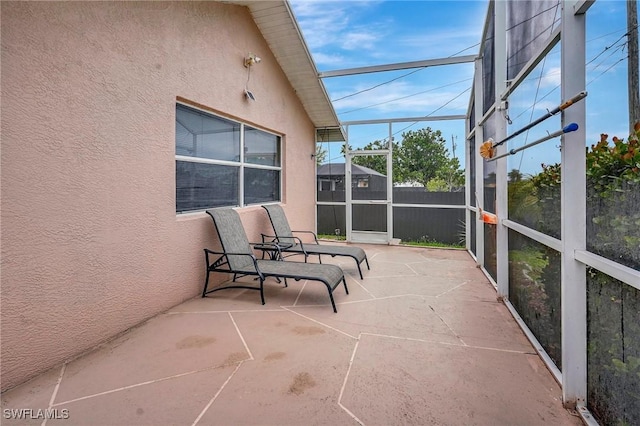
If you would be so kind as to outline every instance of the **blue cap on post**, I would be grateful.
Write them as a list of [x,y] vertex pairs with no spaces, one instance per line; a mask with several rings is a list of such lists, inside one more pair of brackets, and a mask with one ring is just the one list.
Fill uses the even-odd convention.
[[563,133],[567,133],[572,132],[578,130],[579,127],[577,123],[570,123],[570,124],[564,127],[563,129]]

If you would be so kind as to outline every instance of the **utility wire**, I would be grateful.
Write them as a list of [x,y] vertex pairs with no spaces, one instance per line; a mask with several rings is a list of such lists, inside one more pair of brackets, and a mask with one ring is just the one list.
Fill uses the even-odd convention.
[[425,68],[423,67],[424,68],[419,68],[412,71],[403,75],[397,77],[393,79],[376,85],[342,97],[341,98],[333,99],[332,102],[337,102],[344,99],[358,95],[382,86],[388,84],[405,77],[413,74]]
[[[423,70],[428,67],[421,67],[412,71],[387,81],[378,84],[369,88],[364,89],[359,91],[336,99],[332,99],[331,102],[336,102],[374,89],[393,82],[413,74]],[[481,43],[477,43],[473,45],[465,48],[453,54],[448,56],[447,58],[453,57],[465,51],[473,48],[479,45]]]
[[[426,117],[432,116],[434,114],[438,111],[442,109],[465,93],[471,90],[471,88],[470,87],[455,96],[444,104],[434,110],[425,116]],[[420,120],[418,120],[399,130],[391,134],[392,138],[393,137],[420,122]]]
[[340,113],[340,115],[343,115],[377,106],[405,99],[422,94],[423,94],[437,90],[450,86],[462,83],[473,79],[469,78],[452,83],[433,88],[428,90],[397,98],[375,104],[370,105],[343,112]]
[[599,78],[618,64],[623,61],[629,58],[628,54],[626,57],[621,58],[610,66],[600,74],[587,83],[586,86],[590,85],[592,83]]
[[[614,42],[607,46],[593,58],[586,63],[585,66],[589,65],[608,50],[615,46],[621,40],[628,35],[628,31]],[[627,58],[622,58],[609,67],[598,76],[590,81],[587,85],[588,86],[607,72],[620,62]],[[617,46],[617,48],[612,51],[613,52],[591,70],[594,71],[621,48],[624,48],[625,44]],[[621,29],[599,36],[587,41],[587,43],[597,40],[610,35],[620,33]],[[561,85],[557,85],[545,94],[545,95],[538,99],[538,101],[542,101],[556,91]],[[516,120],[531,109],[535,107],[535,105],[533,105],[512,118]],[[552,73],[545,75],[548,76],[558,74],[556,73]]]
[[[627,32],[622,35],[613,43],[608,46],[605,47],[598,55],[584,65],[589,65],[590,63],[595,61],[597,58],[603,54],[609,49],[613,47],[621,40],[629,35],[629,32]],[[637,28],[637,25],[633,28],[633,29]]]
[[[543,10],[532,16],[506,29],[506,31],[509,31],[525,23],[530,21],[543,14],[555,8],[558,9],[560,3],[559,0],[556,4],[548,8]],[[554,14],[554,20],[555,22],[555,17],[557,13],[557,9]]]

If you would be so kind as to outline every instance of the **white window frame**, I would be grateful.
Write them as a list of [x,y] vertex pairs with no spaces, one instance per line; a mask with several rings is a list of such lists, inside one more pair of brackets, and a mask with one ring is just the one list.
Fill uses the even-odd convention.
[[[283,135],[278,133],[266,130],[262,127],[236,120],[193,105],[185,102],[176,102],[176,111],[179,106],[183,106],[203,113],[215,118],[219,118],[224,120],[233,122],[240,125],[240,161],[217,160],[208,158],[182,155],[175,155],[175,161],[198,163],[238,167],[239,171],[238,184],[238,205],[218,206],[221,207],[241,207],[263,204],[282,202],[283,196],[283,175],[282,171],[283,157]],[[279,199],[258,203],[245,203],[244,176],[245,168],[277,171],[279,175]],[[279,162],[280,166],[275,166],[247,163],[245,161],[245,128],[248,127],[278,137]],[[215,208],[215,206],[181,211],[176,210],[176,214],[179,215],[204,211],[209,208]]]

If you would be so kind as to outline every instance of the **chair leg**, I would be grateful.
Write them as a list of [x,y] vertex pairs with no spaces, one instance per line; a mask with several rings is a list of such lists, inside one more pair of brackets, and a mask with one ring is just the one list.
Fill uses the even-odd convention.
[[361,280],[363,280],[363,276],[361,268],[360,263],[359,264],[356,258],[356,262],[358,269]]
[[264,280],[262,279],[260,279],[260,293],[262,305],[265,305],[265,301],[263,287]]
[[346,278],[343,277],[343,284],[347,295],[348,293],[349,295],[349,293],[346,282]]
[[208,268],[207,267],[207,272],[206,276],[205,283],[202,295],[203,299],[206,295],[206,290],[207,292],[209,278],[210,272]]
[[321,256],[319,253],[318,257],[319,259],[319,263],[322,264]]
[[328,290],[330,298],[331,303],[333,308],[334,313],[337,313],[337,309],[334,300],[331,288],[328,285]]
[[232,282],[235,282],[237,278],[237,273],[234,273],[233,279]]
[[368,270],[370,270],[368,259],[365,255],[365,260],[367,267]]

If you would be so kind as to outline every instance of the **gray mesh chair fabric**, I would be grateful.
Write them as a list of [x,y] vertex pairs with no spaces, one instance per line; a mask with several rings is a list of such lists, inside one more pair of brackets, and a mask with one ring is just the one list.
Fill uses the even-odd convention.
[[[292,278],[297,281],[302,279],[321,282],[326,286],[334,312],[338,312],[333,297],[333,291],[342,282],[348,295],[348,290],[343,271],[335,265],[314,264],[295,262],[286,262],[282,260],[258,260],[255,256],[248,240],[239,215],[235,210],[228,208],[207,210],[207,214],[211,216],[219,236],[222,247],[222,253],[204,248],[207,271],[202,297],[206,297],[207,294],[224,289],[236,288],[260,290],[262,304],[265,305],[264,292],[264,281],[269,277],[284,278],[286,287],[286,278]],[[256,276],[259,281],[259,287],[254,287],[242,285],[229,285],[208,290],[210,276],[211,272],[234,273],[233,282],[240,276]],[[262,243],[255,246],[262,246],[269,245],[269,249],[279,251],[279,246],[274,243]],[[213,260],[211,255],[218,256]],[[278,258],[282,259],[281,254]]]
[[[238,214],[234,209],[217,209],[206,212],[213,217],[223,249],[227,256],[230,268],[234,270],[243,271],[255,270],[251,256],[253,252],[250,245]],[[238,253],[243,255],[235,255],[229,253]]]
[[[319,244],[317,237],[312,231],[292,231],[285,214],[281,206],[276,204],[271,204],[262,206],[267,212],[274,230],[274,241],[279,243],[283,252],[295,254],[301,254],[305,256],[305,263],[309,255],[318,255],[321,260],[321,255],[340,256],[345,256],[353,258],[356,262],[359,273],[361,279],[363,279],[361,264],[364,260],[368,269],[370,269],[367,256],[364,250],[358,247],[333,245],[327,244]],[[303,243],[301,239],[295,236],[294,233],[308,233],[313,235],[315,243]],[[263,234],[263,240],[269,236]]]

